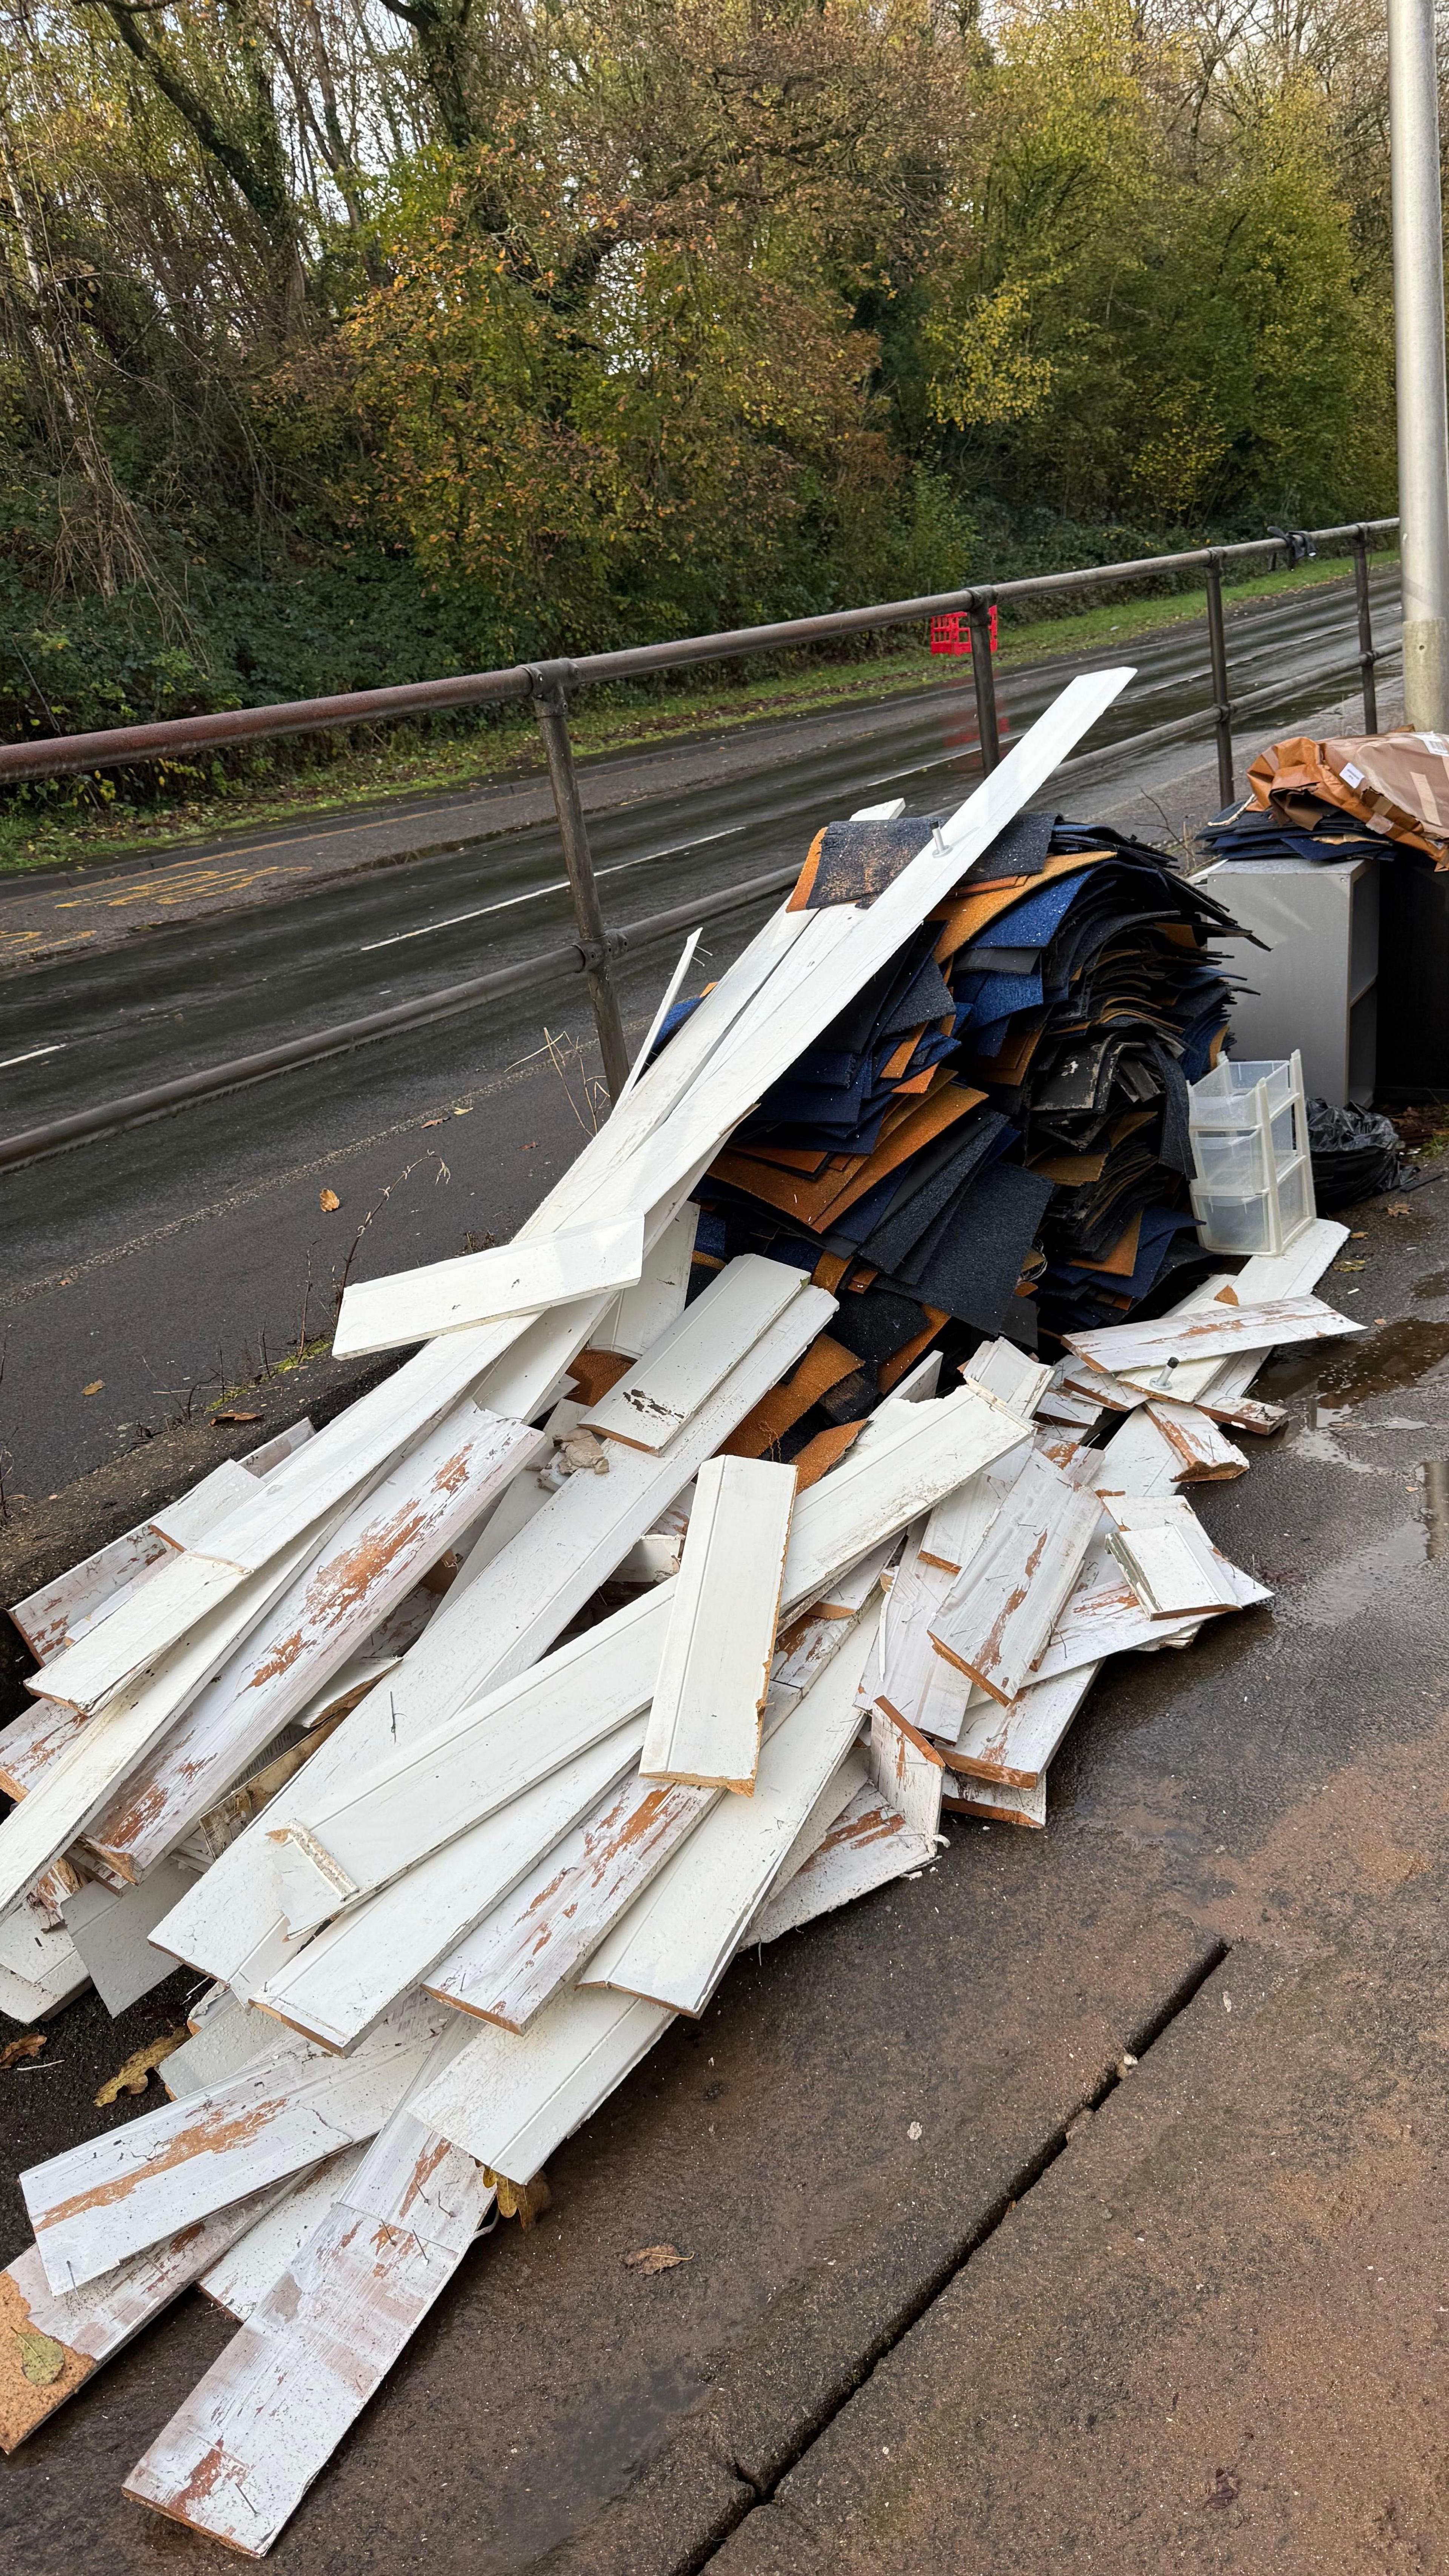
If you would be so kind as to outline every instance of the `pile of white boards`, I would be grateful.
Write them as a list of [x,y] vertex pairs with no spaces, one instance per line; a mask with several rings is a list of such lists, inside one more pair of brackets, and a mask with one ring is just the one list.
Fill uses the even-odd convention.
[[347,1291],[338,1348],[422,1347],[332,1422],[232,1465],[13,1613],[39,1659],[33,1709],[0,1737],[0,1777],[18,1801],[0,1828],[0,2006],[34,2019],[93,1981],[117,2012],[182,1961],[204,1979],[186,2041],[161,2068],[171,2099],[22,2175],[34,2240],[0,2278],[0,2442],[10,2449],[193,2284],[237,2319],[237,2334],[125,2480],[129,2497],[251,2555],[263,2555],[494,2213],[528,2212],[548,2158],[625,2079],[677,2015],[701,2015],[737,1956],[936,1858],[943,1806],[1040,1827],[1049,1762],[1107,1656],[1187,1644],[1205,1622],[1269,1597],[1214,1548],[1191,1505],[1193,1486],[1245,1470],[1230,1430],[1270,1431],[1281,1418],[1246,1391],[1273,1347],[1355,1329],[1310,1293],[1345,1232],[1321,1222],[1284,1256],[1205,1283],[1173,1316],[1085,1335],[1055,1368],[990,1342],[947,1391],[928,1355],[812,1482],[741,1435],[820,1339],[837,1300],[788,1264],[746,1255],[690,1296],[694,1183],[767,1086],[891,956],[1051,773],[1130,674],[1078,679],[885,892],[870,903],[776,914],[657,1056],[511,1245]]

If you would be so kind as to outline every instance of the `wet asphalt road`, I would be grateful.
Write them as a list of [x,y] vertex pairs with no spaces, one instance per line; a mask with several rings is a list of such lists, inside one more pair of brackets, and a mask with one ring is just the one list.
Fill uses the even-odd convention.
[[[592,1051],[582,983],[576,976],[40,1162],[0,1178],[8,1339],[0,1399],[0,1458],[12,1487],[32,1495],[84,1470],[297,1340],[327,1330],[342,1268],[365,1277],[509,1234],[577,1147]],[[0,1133],[12,1131],[557,946],[571,926],[555,832],[531,827],[337,882],[291,899],[179,924],[106,951],[43,963],[3,982],[3,1056],[29,1060],[0,1065]],[[594,814],[590,828],[608,919],[617,925],[797,861],[821,816],[899,793],[916,812],[957,800],[978,770],[971,691],[954,683],[914,697],[770,728],[768,766],[748,733],[727,737],[710,784]],[[1007,736],[1032,720],[1072,670],[1130,658],[1139,675],[1093,736],[1090,770],[1061,788],[1063,807],[1104,811],[1142,764],[1129,745],[1146,730],[1196,714],[1198,740],[1208,738],[1206,636],[1197,625],[1003,678],[1000,697]],[[1357,645],[1351,586],[1334,588],[1244,608],[1231,622],[1232,685],[1240,698],[1271,684],[1271,699],[1242,723],[1250,747],[1353,680]],[[622,962],[620,989],[631,1036],[641,1033],[670,962],[659,948]],[[715,977],[756,927],[765,907],[706,933],[697,965]],[[1397,641],[1391,575],[1374,603],[1381,648]],[[557,1069],[547,1039],[584,1047],[567,1076]],[[344,1206],[325,1224],[316,1217],[320,1189],[336,1186]]]

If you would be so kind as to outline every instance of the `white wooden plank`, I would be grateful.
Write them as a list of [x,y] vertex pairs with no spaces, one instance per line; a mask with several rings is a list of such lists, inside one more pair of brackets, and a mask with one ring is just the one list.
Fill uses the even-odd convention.
[[1102,1408],[1099,1401],[1085,1399],[1067,1390],[1066,1376],[1079,1365],[1069,1360],[1057,1364],[1035,1408],[1035,1420],[1078,1430],[1085,1436],[1093,1430],[1100,1419]]
[[1221,1481],[1235,1478],[1247,1471],[1247,1459],[1222,1434],[1210,1417],[1195,1407],[1166,1398],[1149,1399],[1148,1407],[1154,1422],[1180,1459],[1179,1482]]
[[351,1357],[547,1309],[616,1290],[639,1279],[644,1259],[643,1211],[635,1211],[623,1217],[489,1249],[372,1280],[350,1283],[343,1295],[333,1341],[333,1357]]
[[45,1698],[34,1699],[0,1735],[0,1787],[16,1799],[28,1796],[44,1773],[76,1739],[86,1721],[79,1713]]
[[338,2148],[374,2134],[401,2098],[425,2059],[436,2033],[438,2006],[410,2015],[401,2029],[386,2028],[348,2059],[320,2059],[284,2041],[271,2055],[202,2094],[190,2096],[80,2144],[22,2173],[20,2181],[48,2282],[57,2293],[68,2292],[159,2240],[252,2192],[284,2180]]
[[1195,1614],[1180,1622],[1161,1622],[1144,1606],[1104,1536],[1093,1544],[1076,1586],[1033,1668],[1039,1686],[1096,1667],[1110,1655],[1162,1645],[1191,1642],[1201,1623]]
[[1181,1460],[1145,1406],[1127,1417],[1098,1454],[1094,1482],[1100,1495],[1118,1492],[1139,1495],[1173,1492],[1180,1472]]
[[531,2180],[565,2138],[586,2121],[635,2067],[674,2017],[667,2008],[612,1991],[575,1987],[558,1996],[521,2037],[484,2023],[441,2078],[417,2098],[416,2114],[457,2145],[518,2185]]
[[358,1909],[341,1916],[310,1942],[288,1949],[268,1922],[254,1949],[231,1974],[261,1998],[269,2011],[333,2049],[347,2048],[372,2028],[397,1997],[421,1980],[557,1846],[635,1771],[644,1728],[641,1717],[416,1867]]
[[615,1586],[626,1584],[651,1585],[678,1575],[684,1542],[682,1534],[666,1535],[657,1531],[647,1533],[636,1541],[617,1567],[611,1580]]
[[368,2150],[362,2142],[338,2153],[285,2189],[282,2196],[242,2234],[200,2278],[198,2285],[203,2294],[239,2322],[244,2322],[289,2267],[317,2225],[344,2194]]
[[872,1698],[894,1719],[915,1726],[924,1696],[932,1689],[935,1671],[943,1660],[937,1653],[929,1631],[955,1584],[956,1574],[918,1552],[906,1557],[890,1589],[880,1626],[878,1682]]
[[817,1848],[862,1788],[871,1785],[866,1757],[858,1740],[848,1745],[812,1804],[805,1819],[781,1861],[777,1864],[755,1913],[741,1935],[736,1952],[749,1946],[754,1936],[754,1926],[772,1895],[782,1889]]
[[[402,1650],[392,1654],[364,1651],[353,1654],[308,1697],[289,1722],[299,1729],[312,1732],[331,1716],[354,1705],[402,1662]],[[416,1591],[408,1597],[409,1602],[416,1598]]]
[[937,1396],[943,1354],[938,1347],[927,1352],[892,1389],[889,1400],[893,1403],[921,1402],[933,1399]]
[[723,1793],[630,1776],[614,1791],[585,1823],[548,1851],[522,1883],[425,1977],[425,1990],[458,2010],[521,2033],[581,1967],[604,1934]]
[[957,1576],[975,1562],[985,1544],[1004,1499],[1024,1469],[1029,1451],[1025,1442],[976,1475],[969,1478],[935,1505],[920,1542],[920,1553],[925,1562]]
[[780,1879],[749,1928],[745,1947],[767,1943],[908,1873],[926,1868],[937,1857],[935,1841],[911,1830],[904,1818],[869,1781],[855,1793],[812,1852],[789,1877]]
[[950,1775],[943,1799],[944,1808],[986,1822],[995,1822],[1041,1830],[1046,1825],[1046,1784],[1044,1779],[1029,1789],[987,1782],[964,1775]]
[[[659,1189],[699,1159],[709,1124],[731,1126],[879,969],[1034,793],[1127,683],[1126,670],[1078,677],[1053,703],[885,892],[867,906],[830,906],[814,913],[790,958],[796,974],[771,979],[741,1014],[710,1058],[710,1078],[653,1127],[647,1149],[652,1175]],[[638,1086],[628,1109],[645,1110],[653,1074]],[[788,980],[788,1009],[779,1005]]]
[[246,1487],[237,1485],[236,1476],[264,1474],[313,1434],[307,1418],[241,1461],[223,1462],[174,1503],[117,1538],[14,1607],[9,1614],[39,1662],[46,1663],[68,1645],[89,1634],[117,1606],[122,1593],[165,1561],[169,1554],[212,1525]]
[[[901,1544],[898,1533],[892,1532],[863,1553],[856,1562],[833,1576],[826,1587],[810,1605],[811,1620],[853,1619],[877,1590],[887,1590],[886,1573]],[[798,1683],[799,1675],[792,1670],[787,1677]],[[807,1529],[816,1516],[807,1512]],[[801,1498],[796,1507],[799,1511],[805,1499]],[[791,1570],[787,1553],[787,1577]]]
[[84,1635],[105,1617],[128,1587],[143,1580],[174,1552],[155,1530],[144,1524],[125,1533],[10,1609],[9,1617],[40,1664],[46,1665],[70,1643],[73,1634]]
[[[277,2048],[279,2033],[275,2019],[222,1989],[223,2003],[194,2028],[192,2037],[163,2061],[159,2071],[163,2085],[173,2102],[213,2087]],[[312,2047],[312,2042],[298,2040],[304,2053]]]
[[1081,1358],[1068,1364],[1062,1383],[1064,1394],[1076,1397],[1100,1411],[1104,1409],[1120,1412],[1130,1412],[1147,1400],[1148,1390],[1132,1379],[1114,1374],[1106,1368]]
[[266,2192],[249,2196],[136,2256],[89,2284],[59,2298],[50,2290],[37,2249],[32,2245],[0,2275],[0,2449],[10,2453],[226,2252],[228,2246],[257,2222],[276,2195]]
[[119,1894],[90,1880],[65,1900],[63,1908],[65,1927],[108,2012],[116,2017],[171,1973],[175,1962],[151,1944],[148,1934],[188,1889],[192,1875],[176,1860],[167,1860],[142,1884]]
[[405,1443],[421,1437],[462,1396],[519,1333],[516,1321],[432,1341],[385,1380],[339,1413],[325,1429],[256,1485],[253,1492],[208,1533],[201,1547],[171,1557],[89,1637],[56,1657],[46,1676],[46,1693],[92,1712],[104,1707],[205,1618],[297,1546],[315,1545],[335,1512],[360,1495]]
[[1053,1377],[1052,1364],[1037,1361],[1002,1337],[981,1345],[965,1364],[965,1375],[1002,1401],[1012,1413],[1023,1419],[1029,1419]]
[[515,1476],[483,1526],[464,1560],[451,1590],[459,1593],[473,1582],[511,1540],[523,1530],[548,1499],[551,1488],[542,1482],[537,1468],[530,1466]]
[[1246,1393],[1236,1392],[1231,1382],[1232,1373],[1241,1371],[1243,1362],[1223,1362],[1220,1369],[1221,1385],[1216,1378],[1211,1387],[1197,1399],[1197,1409],[1215,1422],[1239,1428],[1259,1436],[1270,1435],[1282,1429],[1289,1419],[1287,1407],[1250,1398]]
[[707,1459],[699,1469],[695,1503],[684,1544],[641,1760],[643,1774],[684,1784],[748,1792],[753,1786],[760,1748],[760,1721],[768,1688],[796,1484],[794,1468],[738,1457]]
[[306,1564],[250,1635],[90,1824],[90,1841],[126,1875],[146,1874],[206,1814],[387,1614],[399,1604],[494,1495],[542,1452],[541,1434],[481,1411],[466,1398],[351,1509],[319,1553]]
[[254,2557],[264,2554],[456,2270],[494,2196],[474,2159],[446,2144],[403,2109],[394,2116],[344,2191],[125,2482],[127,2496]]
[[688,1199],[646,1255],[640,1281],[613,1301],[594,1332],[594,1346],[636,1359],[667,1331],[685,1309],[700,1211],[696,1202]]
[[[1224,1286],[1230,1286],[1241,1303],[1251,1303],[1304,1295],[1312,1289],[1348,1238],[1348,1227],[1322,1217],[1309,1226],[1284,1255],[1253,1255],[1234,1279],[1219,1274],[1200,1284],[1171,1311],[1176,1315],[1197,1311],[1219,1297]],[[1234,1391],[1243,1391],[1270,1352],[1265,1346],[1245,1377],[1235,1374],[1247,1367],[1251,1354],[1241,1354],[1217,1363],[1192,1362],[1189,1375],[1177,1370],[1170,1379],[1159,1368],[1134,1372],[1135,1380],[1150,1391],[1170,1392],[1184,1400],[1199,1401],[1208,1388],[1223,1383],[1222,1373],[1233,1372]]]
[[150,1527],[174,1550],[192,1548],[224,1519],[226,1513],[248,1499],[254,1491],[256,1479],[243,1460],[224,1460],[196,1485],[151,1515]]
[[821,1596],[828,1585],[882,1539],[897,1532],[978,1471],[1013,1449],[1028,1449],[1031,1432],[992,1397],[964,1384],[947,1397],[900,1407],[867,1454],[859,1441],[797,1504],[787,1561],[782,1608],[784,1615]]
[[1185,1496],[1155,1496],[1147,1498],[1107,1497],[1106,1506],[1113,1524],[1110,1543],[1143,1603],[1155,1619],[1165,1620],[1245,1606],[1272,1596],[1226,1560],[1213,1545]]
[[146,1673],[79,1732],[0,1827],[0,1911],[73,1842],[105,1807],[118,1785],[153,1748],[172,1721],[267,1612],[308,1555],[313,1541],[305,1537],[217,1605],[182,1643],[170,1649],[153,1674]]
[[697,2016],[703,2009],[825,1783],[831,1777],[858,1730],[855,1692],[880,1614],[879,1602],[864,1609],[846,1644],[765,1744],[751,1797],[726,1799],[712,1810],[681,1850],[676,1852],[588,1961],[580,1985],[606,1985]]
[[89,1975],[64,1924],[57,1925],[45,1903],[27,1889],[0,1916],[0,2011],[26,2024],[60,2009],[88,1986]]
[[1002,1505],[983,1549],[958,1579],[930,1630],[941,1653],[1004,1704],[1017,1697],[1030,1679],[1032,1662],[1045,1644],[1057,1616],[1074,1585],[1101,1514],[1094,1492],[1077,1487],[1034,1450]]
[[649,1596],[644,1596],[352,1784],[310,1793],[305,1782],[288,1820],[268,1830],[289,1928],[294,1934],[337,1912],[343,1903],[379,1888],[490,1816],[646,1711],[659,1671],[660,1649]]
[[944,1766],[940,1752],[910,1725],[894,1718],[878,1705],[872,1713],[868,1759],[869,1776],[875,1789],[891,1803],[913,1830],[931,1843],[939,1831]]
[[803,1289],[805,1275],[786,1264],[750,1254],[729,1262],[605,1396],[583,1415],[584,1427],[632,1447],[657,1452],[673,1440],[739,1362],[781,1316]]
[[970,1711],[955,1744],[944,1752],[946,1768],[959,1778],[976,1778],[1025,1789],[1036,1789],[1091,1687],[1100,1663],[1090,1661],[1056,1678],[1036,1681],[1005,1709],[996,1703]]
[[1091,1482],[1096,1472],[1091,1463],[1094,1453],[1085,1448],[1079,1434],[1062,1426],[1041,1423],[1034,1436],[1033,1446],[1051,1463],[1077,1483]]
[[[426,1990],[460,2009],[520,2033],[572,1978],[681,1842],[687,1838],[723,1793],[633,1776],[585,1824],[545,1854],[533,1871],[424,1979]],[[763,1726],[769,1735],[851,1633],[849,1620],[813,1621],[809,1669],[799,1684],[775,1682],[767,1704]]]
[[649,1065],[650,1056],[664,1023],[686,977],[701,935],[701,929],[697,928],[689,933],[679,959],[667,983],[614,1106],[619,1108],[636,1087]]
[[1187,1313],[1063,1336],[1071,1350],[1116,1375],[1135,1369],[1226,1356],[1245,1349],[1298,1344],[1359,1333],[1365,1328],[1311,1296],[1252,1303],[1226,1302],[1234,1293],[1231,1285],[1203,1307]]

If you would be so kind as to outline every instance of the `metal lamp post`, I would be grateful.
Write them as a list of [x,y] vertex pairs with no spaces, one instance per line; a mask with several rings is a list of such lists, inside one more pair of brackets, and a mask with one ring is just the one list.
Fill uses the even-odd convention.
[[1445,317],[1434,0],[1387,0],[1390,88],[1391,164],[1405,705],[1409,724],[1417,729],[1449,732],[1449,405],[1446,401]]

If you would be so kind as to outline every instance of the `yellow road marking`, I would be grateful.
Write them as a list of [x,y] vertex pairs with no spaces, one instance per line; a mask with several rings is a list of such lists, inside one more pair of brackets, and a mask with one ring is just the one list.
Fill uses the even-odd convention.
[[214,895],[239,890],[286,871],[273,867],[246,869],[210,867],[197,872],[153,874],[141,879],[125,881],[103,893],[92,893],[56,901],[55,910],[91,907],[118,908],[151,901],[166,907],[194,895]]

